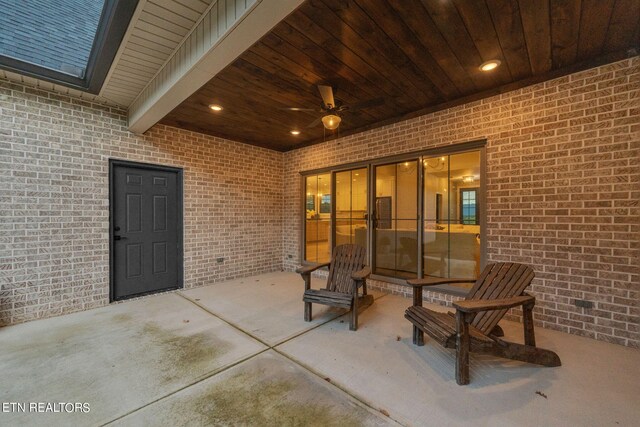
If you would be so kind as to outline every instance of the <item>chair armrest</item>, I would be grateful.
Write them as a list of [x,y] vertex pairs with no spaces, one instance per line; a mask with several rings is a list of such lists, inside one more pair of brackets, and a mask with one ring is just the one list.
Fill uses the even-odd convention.
[[428,286],[433,286],[452,283],[474,283],[474,280],[468,279],[443,278],[433,277],[427,277],[422,279],[411,279],[407,280],[407,284],[413,287],[412,289],[413,297],[413,306],[422,306],[422,301],[423,287]]
[[428,286],[432,286],[453,283],[475,283],[475,281],[471,279],[460,279],[446,278],[429,277],[421,279],[413,279],[407,280],[407,284],[414,287],[414,288]]
[[352,279],[356,281],[362,281],[366,279],[370,274],[371,270],[369,266],[365,266],[364,268],[352,274]]
[[535,303],[535,297],[527,295],[508,298],[488,300],[469,300],[457,301],[452,304],[454,308],[465,313],[475,313],[483,311],[487,311],[507,309],[529,303]]
[[297,274],[298,273],[302,275],[310,274],[312,272],[321,268],[326,267],[330,265],[330,261],[326,263],[317,264],[306,266],[301,267],[295,270]]

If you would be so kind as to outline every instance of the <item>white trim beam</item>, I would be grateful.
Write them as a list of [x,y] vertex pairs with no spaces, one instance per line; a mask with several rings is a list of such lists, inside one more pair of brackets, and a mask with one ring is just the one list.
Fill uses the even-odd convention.
[[215,6],[208,10],[190,34],[158,73],[149,83],[132,103],[129,109],[129,131],[143,134],[187,98],[215,76],[305,1],[303,0],[218,0]]

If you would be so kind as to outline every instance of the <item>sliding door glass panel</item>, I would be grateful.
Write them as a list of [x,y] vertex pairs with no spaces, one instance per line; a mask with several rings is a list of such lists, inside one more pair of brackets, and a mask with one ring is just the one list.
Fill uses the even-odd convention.
[[425,276],[464,278],[474,279],[479,275],[480,263],[480,209],[479,202],[480,172],[480,151],[475,151],[445,156],[423,158],[424,179],[423,192],[424,205],[423,210],[424,223],[423,232],[423,271]]
[[449,223],[449,156],[439,156],[423,159],[423,223],[423,253],[422,259],[424,276],[449,277],[448,272],[449,237],[448,233]]
[[331,244],[330,240],[331,234],[331,185],[330,174],[308,176],[305,179],[306,188],[305,197],[306,212],[305,217],[305,261],[321,263],[330,261],[330,256]]
[[374,263],[374,273],[383,275],[404,278],[417,278],[418,264],[418,226],[417,210],[418,202],[418,160],[412,160],[395,164],[376,166],[375,173],[375,225],[373,239],[375,244]]
[[366,222],[367,204],[367,189],[368,185],[367,172],[366,168],[352,170],[335,173],[335,181],[336,193],[335,197],[336,209],[335,232],[335,245],[355,243],[367,249],[367,226]]
[[375,169],[375,198],[373,232],[372,240],[374,243],[374,273],[393,276],[395,271],[396,257],[395,258],[396,248],[395,226],[393,218],[395,209],[396,166],[396,164],[391,165],[377,166]]
[[450,172],[451,202],[449,207],[451,215],[451,223],[449,233],[450,238],[449,271],[450,277],[476,278],[480,271],[480,222],[479,189],[481,180],[480,171],[480,151],[462,153],[450,155]]

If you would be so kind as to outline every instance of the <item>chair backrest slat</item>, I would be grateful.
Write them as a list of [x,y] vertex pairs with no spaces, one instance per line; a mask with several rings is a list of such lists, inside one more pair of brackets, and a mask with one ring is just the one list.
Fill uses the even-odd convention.
[[[466,299],[471,300],[490,300],[495,299],[508,298],[521,295],[534,278],[534,273],[532,267],[517,263],[494,263],[487,265],[483,272],[474,285]],[[490,333],[507,311],[505,310],[488,311],[477,313],[473,320],[472,325],[481,331],[486,334]]]
[[343,244],[335,247],[329,272],[326,289],[331,291],[345,293],[350,293],[353,286],[352,274],[364,268],[365,264],[366,252],[365,248],[355,244]]

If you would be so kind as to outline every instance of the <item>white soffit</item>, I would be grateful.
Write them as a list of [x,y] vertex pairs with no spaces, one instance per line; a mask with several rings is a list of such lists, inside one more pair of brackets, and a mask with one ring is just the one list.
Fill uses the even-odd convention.
[[304,0],[217,0],[201,19],[193,30],[168,60],[129,106],[129,130],[136,133],[143,133],[159,121],[183,101],[235,60],[242,53],[249,48],[277,24],[304,2]]
[[[130,105],[138,95],[154,77],[189,34],[204,14],[216,0],[140,0],[133,15],[129,26],[100,92],[100,96],[125,107]],[[220,0],[219,3],[228,3],[232,0]]]

